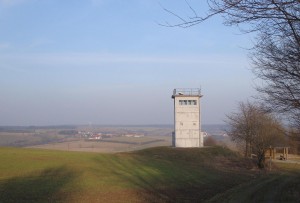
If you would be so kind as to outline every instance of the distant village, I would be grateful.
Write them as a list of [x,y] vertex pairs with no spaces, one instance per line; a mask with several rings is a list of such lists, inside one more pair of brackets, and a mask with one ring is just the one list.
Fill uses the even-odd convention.
[[90,140],[101,140],[105,138],[120,137],[132,137],[137,138],[146,136],[143,134],[118,134],[106,133],[98,132],[82,131],[78,131],[78,135],[81,139],[82,138]]
[[[101,140],[106,138],[121,137],[129,137],[138,138],[143,137],[146,135],[142,133],[106,133],[100,132],[82,131],[77,131],[74,136],[79,138],[83,138],[89,140]],[[221,131],[219,132],[215,132],[214,135],[217,136],[221,136],[225,137],[229,136],[225,133]],[[206,137],[212,136],[211,135],[211,134],[207,132],[203,132],[203,136]]]

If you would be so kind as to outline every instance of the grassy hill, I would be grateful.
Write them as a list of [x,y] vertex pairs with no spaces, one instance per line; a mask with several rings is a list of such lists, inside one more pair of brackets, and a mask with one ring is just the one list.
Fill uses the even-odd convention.
[[0,148],[0,202],[205,202],[245,202],[266,201],[297,202],[300,198],[300,164],[280,164],[270,173],[265,174],[253,168],[253,163],[244,160],[237,154],[225,148],[218,147],[193,149],[179,149],[167,147],[157,147],[129,153],[107,154],[76,152],[68,152],[32,149],[10,148]]

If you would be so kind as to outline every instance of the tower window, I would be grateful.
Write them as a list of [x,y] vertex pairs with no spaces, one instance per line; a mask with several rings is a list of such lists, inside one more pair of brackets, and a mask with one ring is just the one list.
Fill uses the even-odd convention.
[[197,105],[197,100],[179,100],[179,105]]

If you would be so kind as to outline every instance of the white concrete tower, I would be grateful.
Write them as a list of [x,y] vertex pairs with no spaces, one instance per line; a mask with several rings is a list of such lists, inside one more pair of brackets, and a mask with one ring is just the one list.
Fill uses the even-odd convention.
[[174,147],[203,147],[203,135],[201,132],[200,102],[200,98],[202,97],[200,89],[190,88],[192,89],[174,89],[172,97],[174,100],[174,130],[172,138],[172,142]]

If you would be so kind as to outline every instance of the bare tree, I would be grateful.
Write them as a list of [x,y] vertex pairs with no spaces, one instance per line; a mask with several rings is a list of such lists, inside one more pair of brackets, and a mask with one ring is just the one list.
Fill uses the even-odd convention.
[[209,136],[205,138],[204,141],[204,146],[216,146],[217,144],[216,138],[215,140],[212,136]]
[[227,122],[231,128],[228,133],[232,140],[239,144],[245,145],[245,156],[249,157],[252,152],[257,156],[257,164],[259,168],[264,168],[265,155],[265,151],[271,146],[273,146],[279,142],[282,142],[284,139],[284,130],[280,122],[271,115],[261,108],[251,103],[247,102],[248,103],[240,103],[239,106],[238,111],[231,114],[227,116]]
[[271,109],[284,114],[288,116],[296,128],[300,129],[300,44],[297,44],[296,41],[291,41],[291,39],[282,37],[282,39],[277,43],[267,35],[261,38],[260,43],[256,45],[253,55],[254,69],[254,74],[264,81],[262,86],[258,86],[257,89],[261,94],[261,98],[265,101],[267,106]]
[[232,140],[246,147],[244,153],[245,157],[249,157],[251,154],[251,148],[253,141],[254,137],[254,133],[253,128],[254,124],[253,123],[257,114],[255,111],[257,110],[254,105],[253,105],[248,102],[249,103],[240,103],[239,106],[239,111],[237,112],[232,113],[231,115],[227,115],[227,122],[231,128],[230,129],[227,133],[228,133]]
[[[236,25],[240,27],[242,32],[246,33],[253,32],[257,32],[256,40],[251,53],[251,57],[253,61],[253,71],[255,75],[263,81],[261,85],[257,86],[257,90],[261,93],[261,97],[266,103],[271,110],[285,114],[300,131],[300,0],[207,0],[210,9],[206,15],[202,16],[197,13],[197,9],[185,0],[187,7],[190,11],[192,17],[179,16],[175,12],[165,9],[169,13],[175,17],[178,21],[174,23],[166,23],[165,26],[174,27],[188,27],[196,25],[216,15],[221,15],[224,19],[224,24],[229,26]],[[246,25],[243,30],[241,25]]]

